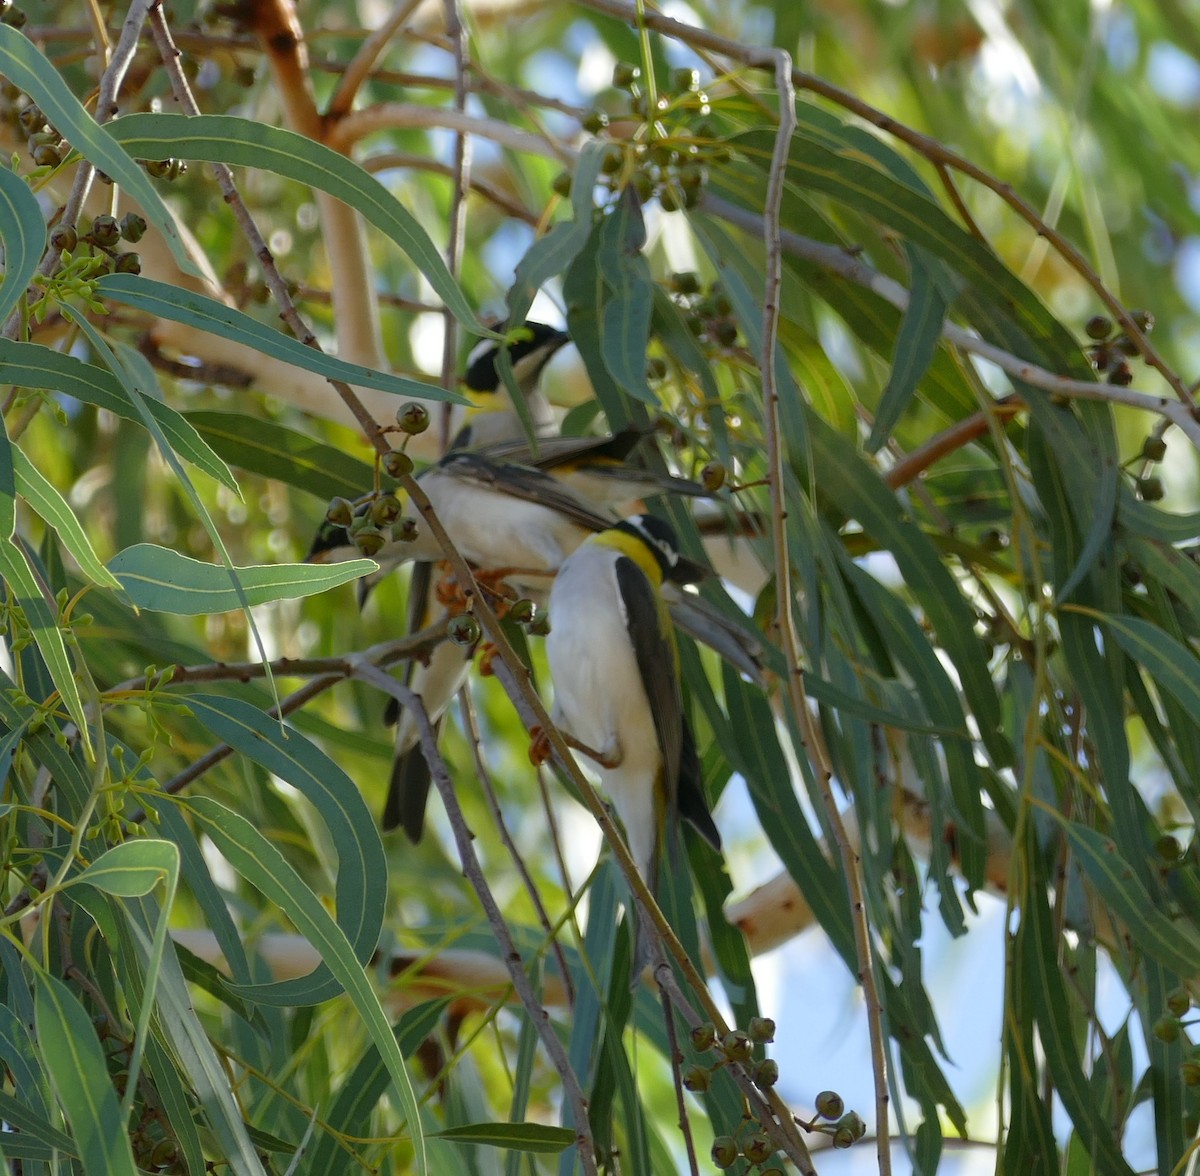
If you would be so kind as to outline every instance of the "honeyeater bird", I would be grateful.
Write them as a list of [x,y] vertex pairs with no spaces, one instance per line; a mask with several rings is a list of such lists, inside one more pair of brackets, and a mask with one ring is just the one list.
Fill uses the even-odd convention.
[[[455,450],[417,476],[457,548],[479,569],[516,568],[507,581],[523,594],[541,598],[561,560],[587,536],[642,499],[669,491],[696,497],[708,494],[701,485],[634,461],[635,451],[653,432],[632,427],[607,436],[528,438],[524,423],[505,395],[499,369],[499,352],[507,347],[515,379],[538,433],[554,425],[538,381],[547,361],[569,340],[564,331],[528,320],[503,343],[486,339],[470,354],[462,384],[474,407],[454,440]],[[372,552],[381,570],[359,582],[360,604],[375,581],[405,562],[416,562],[409,589],[409,629],[432,623],[439,611],[431,601],[432,562],[443,554],[428,534],[410,541],[410,528],[423,526],[412,508],[400,505],[397,520],[376,527],[383,544]],[[396,723],[396,753],[382,821],[385,831],[401,825],[412,842],[420,840],[430,782],[428,768],[417,747],[419,732],[415,717],[390,700],[384,719]],[[466,680],[473,652],[447,642],[436,647],[425,662],[410,665],[407,684],[419,695],[434,725]],[[673,602],[679,623],[751,674],[757,673],[755,654],[746,650],[746,632],[693,595]],[[328,563],[361,554],[346,525],[326,521],[315,538],[307,558]],[[365,521],[375,504],[374,495],[365,495],[352,510]]]
[[[525,437],[527,432],[523,416],[509,398],[499,365],[501,353],[507,351],[514,382],[524,402],[525,413],[536,437],[552,433],[558,428],[554,412],[540,385],[542,372],[546,365],[570,339],[566,332],[541,322],[527,320],[517,329],[508,333],[505,340],[483,339],[468,355],[460,389],[470,402],[460,425],[452,434],[450,449],[472,449]],[[497,330],[503,329],[501,324],[494,324]]]
[[[682,816],[715,848],[720,850],[720,837],[703,792],[700,763],[683,708],[676,644],[671,620],[661,590],[665,579],[681,577],[678,543],[671,526],[651,515],[634,515],[588,538],[561,566],[550,593],[546,651],[554,689],[553,720],[571,744],[594,762],[601,786],[621,822],[632,858],[651,891],[656,894],[664,838]],[[648,961],[646,941],[639,931],[634,974],[637,978]]]

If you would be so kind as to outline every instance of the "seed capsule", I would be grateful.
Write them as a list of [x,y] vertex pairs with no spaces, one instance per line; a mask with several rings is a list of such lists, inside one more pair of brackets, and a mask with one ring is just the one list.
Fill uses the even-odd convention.
[[707,1068],[696,1064],[692,1064],[685,1068],[682,1074],[682,1083],[686,1090],[699,1093],[708,1090],[711,1082],[711,1071]]
[[141,266],[139,253],[134,252],[119,254],[114,263],[114,272],[120,273],[141,274]]
[[768,1058],[759,1063],[755,1068],[752,1078],[755,1084],[762,1089],[768,1089],[772,1087],[778,1082],[780,1074],[778,1063],[773,1059]]
[[481,631],[478,621],[471,614],[464,613],[451,618],[447,626],[447,635],[450,641],[459,646],[468,647],[473,645],[480,639]]
[[1148,461],[1161,461],[1165,456],[1167,446],[1165,441],[1162,437],[1154,436],[1149,436],[1145,439],[1141,452],[1141,457]]
[[119,223],[120,236],[131,243],[135,243],[143,237],[147,229],[147,221],[137,213],[129,212],[124,215]]
[[335,526],[349,527],[354,520],[354,511],[351,503],[343,497],[335,497],[330,503],[325,515],[326,521]]
[[753,1042],[763,1044],[774,1041],[776,1026],[774,1021],[770,1018],[756,1016],[751,1018],[747,1028],[748,1034]]
[[756,1132],[748,1136],[743,1142],[742,1153],[749,1162],[757,1164],[763,1163],[772,1155],[774,1148],[769,1136],[762,1132]]
[[428,409],[422,404],[415,402],[411,402],[402,406],[396,412],[396,423],[403,432],[410,435],[418,435],[426,431],[430,424],[430,415]]
[[355,545],[362,554],[368,558],[372,557],[379,552],[386,542],[385,537],[380,531],[371,527],[363,527],[354,536]]
[[76,228],[70,224],[60,223],[51,230],[49,237],[51,246],[61,251],[74,252],[78,245],[78,234]]
[[384,471],[392,478],[399,479],[411,473],[414,467],[412,460],[408,455],[398,450],[392,450],[383,456],[381,464]]
[[711,1023],[704,1023],[695,1027],[691,1032],[691,1041],[693,1046],[697,1051],[704,1052],[712,1048],[716,1043],[716,1029]]
[[752,1056],[752,1045],[748,1034],[740,1030],[735,1030],[728,1034],[721,1042],[721,1050],[729,1059],[738,1062],[748,1062]]
[[817,1112],[822,1118],[833,1120],[839,1119],[844,1114],[844,1101],[838,1093],[830,1090],[825,1090],[816,1095],[815,1104]]
[[120,238],[120,229],[115,218],[107,214],[101,214],[94,218],[89,235],[92,241],[100,247],[109,248],[115,245]]
[[715,1137],[712,1145],[711,1156],[714,1164],[721,1169],[726,1169],[730,1167],[738,1160],[738,1147],[736,1141],[730,1136],[724,1135]]
[[639,66],[626,62],[617,62],[613,68],[612,83],[616,89],[629,89],[641,76],[641,70]]
[[1098,341],[1106,339],[1111,333],[1113,329],[1113,322],[1105,316],[1095,315],[1088,319],[1084,329],[1088,337]]
[[372,503],[370,510],[371,521],[381,528],[389,526],[400,516],[402,509],[399,499],[394,494],[383,494]]

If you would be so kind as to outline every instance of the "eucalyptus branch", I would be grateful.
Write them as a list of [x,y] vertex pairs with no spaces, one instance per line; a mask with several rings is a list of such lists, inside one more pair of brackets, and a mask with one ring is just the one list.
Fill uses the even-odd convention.
[[[108,122],[118,111],[117,95],[135,55],[142,28],[153,0],[132,0],[122,26],[119,39],[113,49],[99,84],[95,118],[98,123]],[[72,187],[62,211],[62,223],[73,225],[78,218],[91,188],[95,175],[95,166],[82,158],[77,167]],[[36,271],[44,279],[56,274],[63,249],[50,241]],[[22,317],[18,309],[4,326],[3,337],[15,340],[21,328]]]
[[[779,223],[791,142],[797,125],[790,56],[782,50],[774,51],[774,74],[779,97],[779,124],[776,133],[764,205],[763,227],[766,252],[763,305],[763,326],[760,361],[765,409],[768,479],[771,508],[771,531],[776,587],[776,622],[780,647],[785,659],[788,698],[819,784],[827,817],[838,848],[850,902],[858,970],[867,1012],[875,1093],[876,1116],[881,1141],[887,1138],[889,1096],[886,1069],[882,1007],[876,985],[867,910],[864,900],[860,858],[849,843],[830,784],[832,773],[828,755],[812,721],[799,658],[790,582],[791,570],[786,524],[785,469],[781,434],[780,395],[776,367],[783,251]],[[877,1157],[881,1176],[891,1176],[890,1149],[881,1142]]]
[[[1059,396],[1125,405],[1159,415],[1179,428],[1200,449],[1200,417],[1190,403],[1177,401],[1112,384],[1072,379],[1052,372],[984,340],[974,332],[945,321],[940,332],[946,341],[966,352],[990,361],[1012,378]],[[833,273],[867,289],[902,311],[909,306],[910,294],[900,283],[876,270],[851,251],[780,229],[780,238],[785,252],[812,262]],[[704,195],[702,209],[748,231],[761,232],[763,220],[761,216],[716,197]]]
[[596,1174],[595,1145],[590,1132],[587,1103],[564,1047],[552,1025],[545,1007],[539,1002],[523,966],[520,955],[474,851],[473,841],[447,768],[438,751],[436,737],[420,696],[370,663],[364,663],[357,669],[357,676],[395,698],[414,716],[420,735],[421,748],[451,824],[463,870],[481,903],[516,991],[560,1077],[565,1097],[572,1110],[580,1166],[585,1173]]
[[158,669],[152,674],[126,680],[107,689],[105,696],[153,691],[164,686],[201,682],[234,681],[243,683],[268,676],[307,677],[338,675],[344,678],[352,676],[360,659],[384,669],[401,661],[424,656],[445,638],[445,623],[436,623],[403,638],[384,641],[352,655],[316,658],[281,658],[266,662],[208,663],[197,665],[176,664]]
[[[457,132],[454,137],[454,151],[446,252],[447,267],[455,278],[459,277],[465,233],[466,196],[471,167],[471,140],[465,133]],[[466,97],[467,41],[457,0],[443,0],[447,35],[452,45],[454,68],[454,110],[460,114],[466,114]],[[442,387],[451,391],[457,383],[457,322],[449,306],[442,309],[443,326]],[[441,443],[443,448],[449,447],[451,412],[447,403],[441,411]]]
[[[1004,183],[933,138],[911,128],[866,103],[853,94],[814,75],[793,68],[790,78],[794,87],[820,95],[903,142],[934,164],[959,171],[997,195],[1042,238],[1048,241],[1094,291],[1148,364],[1158,370],[1183,404],[1194,410],[1197,405],[1189,387],[1164,361],[1125,308],[1070,241],[1042,219],[1036,209],[1017,194],[1010,184]],[[773,51],[749,46],[648,10],[643,15],[646,26],[689,45],[701,47],[748,66],[774,72]],[[638,18],[638,6],[625,0],[580,0],[584,7],[614,16],[631,24]]]
[[[364,169],[372,173],[397,169],[415,169],[453,178],[454,167],[423,155],[393,151],[388,151],[367,157],[361,161]],[[535,227],[539,224],[541,218],[538,214],[527,208],[509,193],[472,173],[466,180],[469,189],[490,202],[507,215]],[[428,307],[434,311],[440,311],[442,307]]]
[[515,128],[501,120],[482,118],[449,108],[425,106],[413,103],[385,102],[360,110],[350,112],[328,131],[327,143],[344,154],[363,137],[390,129],[446,129],[486,139],[513,151],[543,157],[565,164],[573,159],[575,153],[552,139]]

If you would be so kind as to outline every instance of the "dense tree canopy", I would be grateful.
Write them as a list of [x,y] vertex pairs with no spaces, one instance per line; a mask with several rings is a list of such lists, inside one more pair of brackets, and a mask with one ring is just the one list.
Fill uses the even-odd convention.
[[[1200,411],[1198,407],[1200,26],[1177,0],[707,2],[657,8],[639,0],[69,4],[3,5],[0,118],[12,165],[0,171],[5,435],[0,440],[4,645],[0,686],[4,919],[0,944],[0,1155],[10,1172],[846,1172],[840,1148],[863,1170],[1184,1173],[1200,1147],[1200,847]],[[547,320],[570,334],[540,378],[564,437],[638,430],[642,473],[698,480],[708,494],[646,497],[712,575],[675,602],[683,705],[724,849],[672,828],[655,906],[599,793],[550,722],[543,590],[509,566],[467,566],[415,473],[444,454],[462,408],[458,376],[480,345],[497,349],[498,400],[518,396],[519,323]],[[420,843],[379,828],[399,707],[437,792]],[[447,654],[472,671],[442,724],[424,711],[405,672]],[[413,525],[443,564],[372,576]],[[356,540],[346,562],[304,562],[319,530]],[[631,984],[635,904],[653,965]],[[432,577],[444,607],[409,619],[420,585]],[[529,464],[551,459],[520,432]]]

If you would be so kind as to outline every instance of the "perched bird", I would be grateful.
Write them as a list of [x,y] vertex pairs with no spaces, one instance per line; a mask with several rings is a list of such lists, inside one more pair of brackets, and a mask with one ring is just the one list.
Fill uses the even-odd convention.
[[[546,650],[554,688],[553,720],[574,747],[594,761],[601,785],[622,824],[632,858],[651,891],[656,893],[663,840],[682,815],[718,851],[721,841],[703,793],[699,758],[684,714],[673,626],[661,591],[665,578],[681,578],[681,558],[673,528],[651,515],[635,515],[590,537],[562,565],[551,589]],[[648,961],[646,943],[639,931],[635,977]]]
[[477,449],[487,445],[526,438],[527,432],[521,413],[510,400],[499,366],[502,351],[507,350],[515,384],[524,401],[524,406],[536,437],[557,431],[557,423],[553,410],[540,385],[542,372],[548,362],[569,340],[568,333],[543,323],[527,320],[502,343],[492,339],[483,339],[469,354],[460,389],[471,403],[457,431],[452,433],[450,450]]

